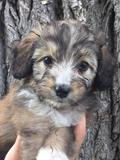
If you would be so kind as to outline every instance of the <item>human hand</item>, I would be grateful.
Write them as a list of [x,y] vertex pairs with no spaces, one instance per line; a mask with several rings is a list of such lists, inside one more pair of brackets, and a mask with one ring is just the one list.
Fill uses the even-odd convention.
[[75,136],[75,140],[78,146],[81,146],[85,138],[86,134],[86,115],[84,112],[81,116],[81,118],[78,124],[75,126],[74,131]]
[[20,160],[20,137],[18,134],[15,144],[13,146],[9,151],[5,158],[5,160]]

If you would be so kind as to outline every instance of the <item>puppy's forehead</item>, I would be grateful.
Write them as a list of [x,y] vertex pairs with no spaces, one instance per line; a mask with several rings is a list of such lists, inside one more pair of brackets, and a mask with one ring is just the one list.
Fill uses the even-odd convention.
[[97,48],[95,44],[95,41],[93,33],[88,29],[86,25],[81,24],[80,22],[72,21],[61,21],[57,22],[44,26],[41,38],[45,41],[48,51],[45,52],[51,52],[45,54],[52,54],[58,58],[60,60],[64,55],[64,57],[66,56],[67,58],[73,54],[75,55],[77,54],[78,56],[78,52],[83,48],[88,48],[89,51],[91,48],[91,52],[96,52],[97,50]]
[[59,46],[65,49],[69,47],[68,46],[76,44],[76,42],[82,42],[86,40],[91,40],[91,41],[93,40],[94,42],[94,38],[93,35],[87,27],[86,25],[80,24],[80,22],[77,23],[77,22],[68,21],[68,23],[64,21],[59,21],[61,22],[52,23],[51,25],[47,25],[45,29],[43,34],[45,34],[42,36],[45,36],[45,39],[51,41],[55,42],[56,44],[61,45]]

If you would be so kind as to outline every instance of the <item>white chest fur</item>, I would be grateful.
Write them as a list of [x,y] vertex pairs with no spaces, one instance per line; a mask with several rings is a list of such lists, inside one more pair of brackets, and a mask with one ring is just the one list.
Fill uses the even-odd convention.
[[69,160],[67,156],[66,156],[64,152],[61,151],[54,148],[41,148],[38,153],[38,154],[36,158],[36,160]]

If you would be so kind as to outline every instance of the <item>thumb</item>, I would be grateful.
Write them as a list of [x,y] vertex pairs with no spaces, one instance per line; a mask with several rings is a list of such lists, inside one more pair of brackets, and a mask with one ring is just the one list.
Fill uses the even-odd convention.
[[81,146],[81,145],[83,142],[85,138],[86,134],[86,115],[84,112],[81,116],[81,118],[79,122],[76,126],[74,130],[75,136],[76,141],[79,146]]
[[9,151],[5,158],[5,160],[20,160],[20,137],[18,134],[15,144],[13,146]]

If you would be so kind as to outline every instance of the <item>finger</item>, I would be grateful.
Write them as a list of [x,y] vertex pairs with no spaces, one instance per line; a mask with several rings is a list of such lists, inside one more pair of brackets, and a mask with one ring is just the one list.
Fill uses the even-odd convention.
[[79,145],[80,147],[83,142],[85,138],[86,132],[86,115],[87,114],[83,113],[79,122],[75,127],[74,131],[75,135],[75,139],[78,145]]
[[5,158],[5,160],[20,160],[20,137],[18,134],[15,144],[13,146],[9,151]]

